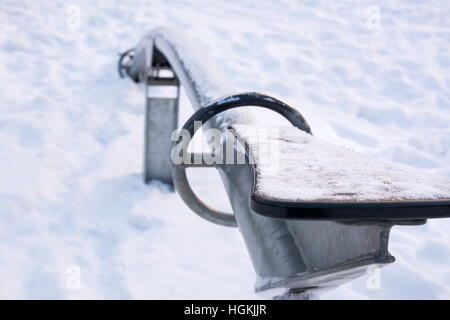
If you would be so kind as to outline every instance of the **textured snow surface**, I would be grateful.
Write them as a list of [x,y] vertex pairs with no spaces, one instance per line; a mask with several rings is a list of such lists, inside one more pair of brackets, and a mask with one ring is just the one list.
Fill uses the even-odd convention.
[[[265,198],[290,201],[354,201],[429,200],[450,200],[450,178],[434,175],[428,172],[403,165],[396,164],[371,156],[367,156],[353,150],[328,143],[310,135],[294,127],[274,127],[268,126],[238,125],[233,127],[238,135],[247,142],[256,165],[256,195]],[[260,150],[270,150],[270,153]],[[265,159],[268,155],[270,160]]]
[[[118,53],[136,45],[144,34],[156,27],[166,25],[183,30],[199,41],[239,90],[265,92],[285,101],[303,113],[317,138],[441,175],[450,176],[450,3],[442,1],[236,1],[88,0],[50,1],[1,0],[0,9],[0,298],[254,298],[255,275],[239,232],[203,221],[189,210],[178,196],[159,183],[144,185],[142,181],[144,89],[128,80],[118,79],[116,68]],[[432,220],[420,227],[395,227],[391,234],[390,251],[397,259],[395,263],[380,270],[380,287],[366,286],[367,278],[362,278],[327,294],[324,298],[450,298],[450,220]],[[200,168],[199,173],[190,180],[203,200],[218,209],[230,210],[219,179]],[[367,29],[367,8],[375,3],[381,10],[380,30]],[[67,284],[73,265],[80,267],[81,288],[73,291]],[[262,123],[283,124],[273,113],[259,109],[254,113]],[[80,7],[81,18],[79,28],[69,28],[71,17],[67,10],[73,5]],[[193,113],[188,101],[182,95],[181,124]]]

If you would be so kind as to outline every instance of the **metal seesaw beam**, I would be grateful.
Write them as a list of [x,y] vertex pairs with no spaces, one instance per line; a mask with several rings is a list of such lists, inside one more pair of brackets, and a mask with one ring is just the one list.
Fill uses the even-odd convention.
[[[298,221],[268,218],[257,214],[251,209],[249,199],[253,184],[253,173],[250,165],[222,165],[217,167],[231,203],[236,221],[244,239],[257,275],[256,291],[274,298],[308,298],[311,292],[334,287],[366,274],[368,266],[381,266],[395,260],[387,251],[389,232],[394,223],[387,221],[376,221],[369,224],[347,224],[330,221]],[[127,61],[120,64],[119,69],[125,71],[128,76],[137,82],[142,82],[149,86],[158,81],[157,69],[165,67],[173,71],[179,84],[183,86],[194,109],[198,110],[220,97],[232,94],[235,90],[221,69],[199,48],[198,43],[183,32],[166,28],[159,28],[144,36]],[[177,122],[178,97],[174,100],[155,100],[147,95],[147,113],[152,117],[146,117],[147,124],[146,129],[146,156],[151,153],[148,166],[152,167],[152,163],[157,163],[161,171],[168,172],[170,165],[170,156],[171,140],[147,133],[151,130],[157,132],[163,127],[173,129],[173,124]],[[204,125],[208,128],[225,129],[234,124],[253,124],[252,116],[247,110],[233,109],[215,116]],[[159,178],[157,175],[147,174],[146,179]],[[163,181],[168,182],[167,173]],[[159,111],[152,113],[153,107]],[[189,204],[190,199],[183,199]]]

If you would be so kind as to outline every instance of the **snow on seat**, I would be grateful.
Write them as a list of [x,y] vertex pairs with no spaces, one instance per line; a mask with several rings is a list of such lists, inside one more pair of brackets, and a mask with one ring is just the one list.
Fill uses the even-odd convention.
[[305,219],[309,218],[338,219],[420,219],[450,216],[450,178],[432,175],[425,171],[386,161],[343,147],[333,145],[293,127],[263,127],[252,125],[236,125],[232,127],[239,138],[244,139],[253,162],[255,182],[252,197],[252,208],[258,213],[274,217]]

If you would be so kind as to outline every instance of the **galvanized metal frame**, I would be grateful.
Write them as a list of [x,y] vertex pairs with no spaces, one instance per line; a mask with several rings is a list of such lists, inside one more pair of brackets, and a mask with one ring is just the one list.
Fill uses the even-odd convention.
[[[255,290],[271,297],[300,298],[308,297],[311,292],[331,288],[351,280],[365,274],[368,266],[382,266],[395,260],[387,251],[389,232],[394,223],[387,221],[377,221],[369,223],[347,224],[330,221],[298,221],[268,218],[255,213],[250,206],[249,196],[252,191],[254,174],[250,165],[223,165],[217,167],[228,195],[240,231],[243,237],[258,278]],[[185,90],[194,110],[198,110],[212,101],[210,97],[204,95],[202,84],[195,79],[183,63],[183,54],[171,41],[164,29],[157,29],[146,35],[135,49],[135,53],[131,62],[123,67],[128,75],[137,82],[145,82],[155,66],[155,52],[160,58],[159,64],[165,65],[174,71],[178,80]],[[175,109],[168,107],[166,113],[158,112],[158,120],[169,123],[175,123]],[[223,128],[222,118],[213,117],[205,126],[214,128]],[[171,146],[171,141],[164,141],[166,147],[161,146],[161,150],[168,150]],[[157,153],[161,158],[167,159],[168,154]],[[149,102],[147,108],[152,108],[155,103]],[[151,152],[151,142],[145,152]],[[148,125],[146,130],[153,130],[152,125]],[[182,199],[189,204],[192,199]]]

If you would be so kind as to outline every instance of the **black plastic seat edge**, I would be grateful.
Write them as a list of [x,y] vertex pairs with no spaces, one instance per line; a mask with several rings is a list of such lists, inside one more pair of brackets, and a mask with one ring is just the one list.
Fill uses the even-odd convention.
[[310,203],[306,202],[284,202],[262,199],[252,196],[250,199],[250,207],[256,213],[270,218],[304,220],[316,220],[349,221],[404,220],[420,220],[432,218],[443,218],[450,217],[450,203],[447,201],[436,201],[390,202],[366,202],[365,206],[358,202],[334,203],[330,202],[326,203],[314,202]]

